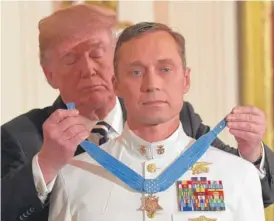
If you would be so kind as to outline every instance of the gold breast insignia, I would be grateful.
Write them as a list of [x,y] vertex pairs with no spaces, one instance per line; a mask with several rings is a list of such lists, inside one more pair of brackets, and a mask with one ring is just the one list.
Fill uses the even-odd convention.
[[208,218],[204,216],[201,216],[197,218],[189,218],[188,221],[217,221],[217,219],[212,218]]
[[205,162],[197,162],[189,169],[192,171],[192,175],[197,175],[201,173],[208,173],[209,171],[209,170],[208,166],[213,163]]
[[147,215],[149,218],[153,218],[154,217],[156,212],[163,209],[162,208],[161,205],[160,207],[158,200],[159,202],[159,197],[153,196],[154,195],[150,195],[145,197],[144,202],[141,208],[142,211],[146,211]]

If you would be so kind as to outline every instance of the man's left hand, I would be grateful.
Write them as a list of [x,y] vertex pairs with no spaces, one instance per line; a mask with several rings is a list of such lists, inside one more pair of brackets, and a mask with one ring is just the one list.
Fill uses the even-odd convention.
[[227,126],[230,132],[235,138],[238,144],[238,148],[242,157],[247,160],[251,162],[255,162],[260,156],[261,152],[261,143],[263,139],[266,129],[266,120],[264,112],[256,107],[252,106],[239,106],[234,108],[233,108],[232,112],[226,117],[227,122]]

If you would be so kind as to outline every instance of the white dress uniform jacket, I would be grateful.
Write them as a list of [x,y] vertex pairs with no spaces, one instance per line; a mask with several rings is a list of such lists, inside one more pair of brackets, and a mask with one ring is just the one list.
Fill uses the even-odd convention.
[[[179,190],[176,183],[165,191],[155,194],[158,199],[158,203],[162,210],[158,210],[152,219],[143,209],[144,200],[147,195],[134,191],[102,167],[86,153],[77,156],[65,167],[61,171],[58,176],[51,197],[49,221],[148,221],[152,220],[159,221],[264,221],[264,211],[259,177],[256,168],[250,163],[240,158],[224,152],[211,146],[206,153],[197,161],[197,163],[182,176],[179,181],[186,182],[193,177],[198,178],[203,177],[211,181],[221,181],[223,189],[225,209],[224,211],[180,211],[179,202]],[[155,178],[159,175],[180,155],[189,147],[193,140],[185,134],[181,125],[178,128],[170,137],[163,141],[152,143],[147,142],[136,136],[125,124],[125,129],[121,136],[104,144],[102,148],[116,158],[147,179],[151,179]]]

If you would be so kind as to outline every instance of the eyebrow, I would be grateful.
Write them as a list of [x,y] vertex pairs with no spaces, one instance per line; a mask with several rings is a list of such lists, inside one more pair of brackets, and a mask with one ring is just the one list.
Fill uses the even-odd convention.
[[129,64],[131,66],[143,66],[143,63],[139,61],[134,61]]
[[88,48],[84,51],[99,49],[100,49],[104,48],[104,44],[103,43],[100,39],[99,41],[89,41],[81,43],[78,44],[67,50],[62,53],[61,58],[62,58],[70,54],[77,52],[79,50],[79,46],[81,49],[81,47],[85,47]]
[[60,57],[61,60],[63,60],[71,56],[75,56],[75,53],[72,51],[68,51],[67,53],[63,53]]
[[102,41],[97,41],[99,42],[90,42],[88,43],[88,47],[96,49],[97,48],[102,48],[103,46],[104,45]]
[[[164,64],[169,63],[173,64],[175,62],[171,59],[167,58],[163,59],[159,59],[157,60],[157,64]],[[131,61],[130,66],[144,66],[144,64],[140,61],[137,60],[132,62]]]
[[171,59],[167,58],[164,59],[160,59],[156,62],[161,64],[172,63],[173,65],[174,61]]

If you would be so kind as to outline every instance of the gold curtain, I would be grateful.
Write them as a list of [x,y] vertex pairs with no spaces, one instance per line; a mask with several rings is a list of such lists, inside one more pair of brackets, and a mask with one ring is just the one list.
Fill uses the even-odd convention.
[[[263,141],[271,148],[274,148],[273,127],[274,122],[273,115],[273,74],[272,41],[272,32],[271,28],[272,24],[272,3],[269,1],[246,1],[244,2],[238,2],[239,16],[238,22],[239,26],[239,40],[240,68],[240,82],[241,104],[244,105],[255,105],[265,112],[267,120],[267,131]],[[273,205],[266,209],[266,221],[274,221],[274,207]]]

